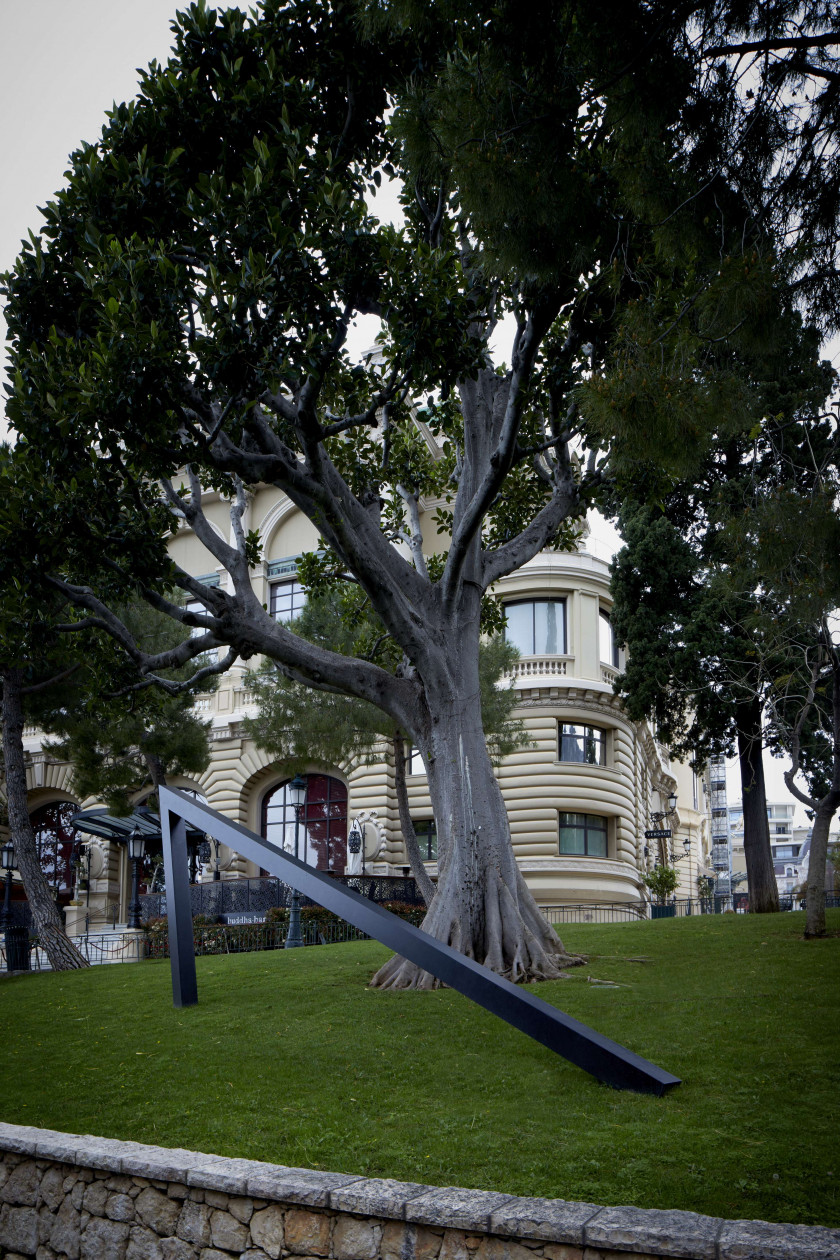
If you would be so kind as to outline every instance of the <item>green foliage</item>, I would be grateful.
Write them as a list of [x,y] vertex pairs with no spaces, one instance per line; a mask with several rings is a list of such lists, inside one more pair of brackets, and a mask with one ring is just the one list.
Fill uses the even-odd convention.
[[699,874],[696,880],[698,895],[701,899],[709,899],[714,895],[715,887],[715,879],[711,876]]
[[657,900],[658,904],[663,905],[676,889],[679,883],[679,875],[676,869],[670,866],[659,865],[644,875],[644,883],[650,890]]
[[[290,774],[304,769],[314,760],[333,766],[377,760],[382,756],[376,749],[382,739],[393,740],[396,725],[384,712],[365,702],[337,693],[317,692],[289,678],[273,662],[265,662],[258,671],[248,674],[246,683],[260,709],[257,717],[244,719],[246,733],[281,763]],[[401,667],[402,656],[356,585],[344,583],[330,583],[315,588],[324,592],[308,599],[294,625],[295,632],[309,641],[351,657],[376,661],[393,672]],[[481,642],[479,661],[483,724],[493,764],[529,742],[524,722],[512,715],[517,699],[511,680],[503,685],[520,653],[499,634]],[[313,572],[313,565],[304,569],[308,576]]]
[[[72,764],[74,789],[82,799],[93,796],[120,817],[131,813],[135,796],[157,785],[150,763],[156,763],[163,775],[192,777],[201,774],[210,761],[209,722],[201,721],[193,711],[194,693],[187,691],[174,695],[152,687],[122,695],[106,694],[100,689],[76,692],[72,703],[53,703],[49,710],[43,709],[39,717],[47,731],[60,737],[48,747]],[[142,648],[156,653],[183,640],[184,627],[145,604],[139,602],[121,611],[122,619]],[[115,654],[107,636],[101,646],[112,655],[111,689],[130,686],[136,675],[129,663]],[[165,677],[179,681],[191,675],[191,667],[166,671]],[[207,690],[215,689],[216,679],[209,681]]]
[[[790,312],[774,321],[766,337],[727,362],[751,402],[747,414],[724,415],[706,434],[704,451],[684,453],[679,475],[670,474],[636,443],[636,453],[618,451],[616,507],[625,544],[612,563],[613,623],[617,640],[628,646],[627,665],[617,685],[635,719],[652,717],[664,741],[678,754],[703,762],[711,752],[728,751],[735,734],[738,708],[766,695],[772,678],[786,669],[782,638],[806,620],[805,593],[822,589],[824,599],[840,594],[838,575],[837,477],[832,454],[836,449],[837,420],[823,405],[836,377],[829,364],[819,362],[815,334]],[[783,605],[771,593],[794,574],[799,603]]]

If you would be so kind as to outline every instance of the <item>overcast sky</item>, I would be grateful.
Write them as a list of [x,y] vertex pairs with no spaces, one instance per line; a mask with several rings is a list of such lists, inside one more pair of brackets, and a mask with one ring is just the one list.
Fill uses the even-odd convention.
[[[0,0],[0,47],[4,51],[0,81],[0,146],[2,153],[0,188],[0,271],[11,267],[29,227],[36,231],[41,221],[38,210],[62,184],[68,154],[83,140],[91,141],[98,135],[111,102],[130,99],[136,92],[138,67],[145,67],[151,59],[166,60],[171,43],[170,23],[178,4],[167,0]],[[777,761],[770,768],[769,798],[788,800]],[[733,801],[741,794],[734,777],[730,788]],[[835,364],[840,364],[840,350],[836,342],[831,349]],[[600,553],[609,535],[598,529]],[[6,376],[4,349],[0,377]],[[0,321],[0,335],[5,341],[5,324]],[[0,414],[0,437],[6,430]]]

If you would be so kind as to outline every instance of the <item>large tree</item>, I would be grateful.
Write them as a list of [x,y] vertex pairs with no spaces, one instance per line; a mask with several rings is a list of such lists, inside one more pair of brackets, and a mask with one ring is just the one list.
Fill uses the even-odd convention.
[[[302,770],[314,760],[337,765],[381,760],[384,750],[393,760],[397,803],[402,837],[417,886],[427,905],[431,905],[436,887],[427,873],[411,816],[407,783],[409,734],[382,711],[361,700],[335,693],[319,692],[285,677],[270,661],[264,667],[248,676],[247,684],[259,709],[255,717],[246,719],[243,727],[259,746],[270,752],[289,773]],[[376,662],[392,671],[406,664],[358,587],[340,584],[306,603],[293,628],[298,635],[329,649]],[[484,639],[479,646],[479,674],[483,728],[494,766],[529,741],[523,722],[513,717],[517,696],[509,674],[520,652],[499,633]]]
[[[652,716],[663,740],[680,757],[688,756],[701,766],[711,754],[738,751],[744,814],[744,844],[752,911],[777,911],[778,895],[769,836],[763,766],[765,706],[773,688],[774,658],[768,621],[757,618],[764,600],[762,567],[751,562],[754,531],[743,524],[755,520],[756,506],[781,494],[806,512],[814,508],[814,492],[826,476],[823,464],[835,445],[834,429],[821,407],[836,377],[828,364],[819,362],[814,331],[803,329],[796,313],[779,311],[763,344],[753,348],[748,359],[732,359],[728,369],[740,375],[751,404],[751,414],[724,415],[715,428],[715,441],[686,479],[669,479],[662,470],[625,458],[624,495],[618,517],[625,543],[612,564],[614,633],[628,648],[627,664],[616,685],[633,717]],[[798,627],[795,615],[788,613],[789,630]],[[788,668],[784,658],[775,661],[776,669]]]
[[[376,8],[366,37],[350,4],[268,0],[252,18],[194,5],[176,21],[174,60],[143,75],[138,101],[114,109],[99,141],[73,154],[69,178],[6,283],[15,380],[9,417],[42,464],[34,498],[59,476],[68,529],[53,585],[121,643],[149,679],[223,644],[231,650],[213,669],[262,653],[295,680],[371,702],[411,735],[426,761],[440,844],[440,881],[425,929],[514,979],[555,976],[569,958],[541,916],[514,860],[506,814],[482,733],[478,661],[482,599],[493,583],[563,537],[603,478],[598,454],[618,413],[625,433],[644,432],[643,399],[664,396],[676,369],[685,410],[664,406],[656,431],[674,447],[701,440],[707,412],[697,406],[703,344],[735,336],[761,316],[760,296],[772,266],[761,231],[697,138],[698,43],[690,37],[692,14],[647,6],[413,6]],[[306,642],[268,616],[250,585],[256,547],[245,522],[249,485],[276,485],[314,523],[335,566],[354,576],[409,664],[396,673]],[[639,321],[628,300],[665,325],[668,367],[630,397],[619,364],[611,388],[602,387],[615,327],[629,345]],[[131,589],[200,635],[165,653],[145,654],[108,605]],[[167,560],[160,484],[172,514],[183,519],[230,575],[226,586],[209,589]],[[433,570],[424,561],[416,507],[423,494],[447,498],[448,553]],[[353,364],[344,347],[356,313],[376,313],[384,323],[381,363]],[[383,170],[404,180],[407,227],[380,226],[367,209]],[[220,540],[202,509],[202,485],[231,497],[231,542]],[[516,320],[509,367],[493,366],[488,339],[505,311]],[[430,978],[398,959],[380,973],[379,983],[428,984]],[[692,343],[672,346],[686,310],[701,315]],[[571,447],[588,426],[592,411],[589,458],[580,466]],[[166,594],[174,583],[206,610],[190,613]],[[434,390],[420,427],[407,403]],[[407,531],[412,541],[408,557],[393,545]],[[658,277],[662,252],[674,259]]]

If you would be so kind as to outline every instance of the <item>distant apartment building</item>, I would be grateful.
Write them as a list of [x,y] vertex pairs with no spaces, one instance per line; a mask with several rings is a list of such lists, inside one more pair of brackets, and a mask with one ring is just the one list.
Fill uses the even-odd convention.
[[[790,895],[796,892],[807,877],[807,850],[810,846],[810,827],[795,825],[794,819],[796,804],[792,802],[770,802],[767,807],[771,847],[777,884],[780,895]],[[744,854],[744,826],[742,801],[729,808],[729,825],[731,837],[733,860],[733,878],[742,875],[741,883],[745,883],[746,866]]]

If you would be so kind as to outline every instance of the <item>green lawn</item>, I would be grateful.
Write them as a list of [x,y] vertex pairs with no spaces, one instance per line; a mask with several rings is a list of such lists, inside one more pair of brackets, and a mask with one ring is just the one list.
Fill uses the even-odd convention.
[[[840,1225],[837,1080],[840,911],[829,914],[830,939],[804,942],[802,914],[713,917],[601,926],[567,925],[564,942],[590,959],[567,980],[535,987],[540,996],[684,1078],[665,1099],[612,1091],[450,990],[427,993],[380,993],[366,989],[367,980],[387,952],[375,942],[198,959],[199,1006],[173,1010],[168,962],[99,967],[86,972],[5,979],[0,985],[0,1115],[8,1121],[339,1171],[597,1202],[683,1208],[725,1216]],[[589,977],[619,982],[615,989],[587,983]]]

